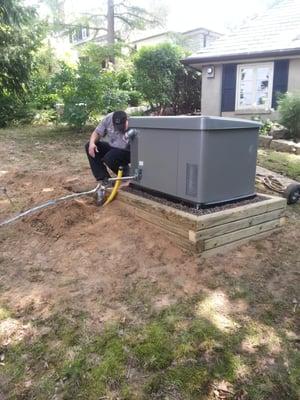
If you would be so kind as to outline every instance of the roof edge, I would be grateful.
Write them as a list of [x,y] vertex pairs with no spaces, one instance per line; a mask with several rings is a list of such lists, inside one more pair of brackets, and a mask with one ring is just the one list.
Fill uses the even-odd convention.
[[184,65],[201,64],[223,61],[232,61],[241,59],[254,59],[260,57],[287,56],[300,55],[300,48],[298,48],[266,51],[256,52],[248,52],[244,53],[228,54],[216,56],[198,56],[193,57],[193,56],[187,58],[181,61]]

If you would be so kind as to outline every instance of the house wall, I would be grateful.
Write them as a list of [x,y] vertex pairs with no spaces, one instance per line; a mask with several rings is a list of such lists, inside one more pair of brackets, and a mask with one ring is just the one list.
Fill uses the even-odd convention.
[[[255,112],[247,111],[243,111],[221,112],[222,82],[222,73],[223,65],[215,65],[215,78],[207,78],[206,74],[208,66],[202,66],[202,96],[201,100],[202,112],[203,115],[221,116],[227,117],[242,118],[250,119],[254,116],[258,116],[263,120],[269,119],[273,120],[277,120],[279,116],[278,111],[274,111],[268,110],[269,111],[260,110]],[[289,59],[288,92],[300,92],[300,58]],[[256,62],[263,61],[261,60],[257,60]],[[243,62],[237,62],[238,64]]]
[[208,31],[203,31],[201,30],[197,31],[198,30],[190,32],[186,32],[182,34],[182,37],[184,41],[184,47],[185,47],[193,53],[197,53],[198,52],[205,47],[207,47],[215,40],[221,36],[219,33],[219,35]]
[[288,91],[291,92],[300,92],[300,58],[296,58],[298,59],[291,59],[289,65],[289,70],[288,87]]
[[202,115],[206,115],[219,116],[221,115],[221,106],[222,84],[222,71],[223,65],[215,65],[215,74],[214,78],[207,78],[207,72],[208,66],[202,66],[202,90],[201,107],[201,111]]
[[178,43],[193,53],[197,53],[198,52],[205,47],[209,46],[212,42],[221,36],[221,34],[219,34],[201,29],[195,30],[181,33],[169,32],[162,34],[137,40],[134,43],[136,51],[145,46],[150,46],[159,44],[165,42]]

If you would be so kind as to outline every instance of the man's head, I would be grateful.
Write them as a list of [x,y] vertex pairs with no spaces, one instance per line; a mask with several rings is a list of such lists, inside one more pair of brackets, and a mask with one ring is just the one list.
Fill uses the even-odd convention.
[[122,111],[115,111],[113,114],[113,124],[115,129],[119,131],[124,132],[128,129],[128,118],[126,112]]

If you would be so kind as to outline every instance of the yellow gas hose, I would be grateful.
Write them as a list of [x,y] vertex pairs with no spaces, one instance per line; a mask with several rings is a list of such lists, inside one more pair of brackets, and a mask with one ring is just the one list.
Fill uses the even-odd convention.
[[[112,191],[111,192],[109,196],[106,200],[104,204],[104,206],[108,205],[109,203],[113,201],[116,196],[122,181],[119,179],[120,180],[116,180]],[[123,173],[123,169],[121,167],[118,171],[117,178],[122,178]]]

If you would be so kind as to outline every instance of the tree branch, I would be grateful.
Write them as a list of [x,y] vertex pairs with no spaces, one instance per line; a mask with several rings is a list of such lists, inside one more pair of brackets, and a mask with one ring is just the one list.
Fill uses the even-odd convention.
[[97,14],[85,12],[82,12],[79,14],[83,15],[87,15],[93,17],[101,17],[105,18],[108,16],[105,14]]
[[[144,22],[150,23],[151,24],[155,24],[159,22],[154,19],[152,20],[142,16],[134,14],[135,13],[128,12],[127,12],[120,14],[116,13],[114,14],[116,18],[122,19],[125,22],[129,20],[125,18],[127,16],[131,17],[137,20],[141,20]],[[133,20],[132,22],[134,22]]]
[[81,24],[72,24],[60,23],[55,24],[63,27],[72,28],[85,28],[85,27],[91,30],[100,31],[107,31],[107,29],[103,27],[91,27],[87,25]]
[[134,27],[135,25],[135,21],[129,20],[124,17],[124,16],[117,14],[115,14],[115,18],[116,18],[123,21],[123,22],[131,27]]

